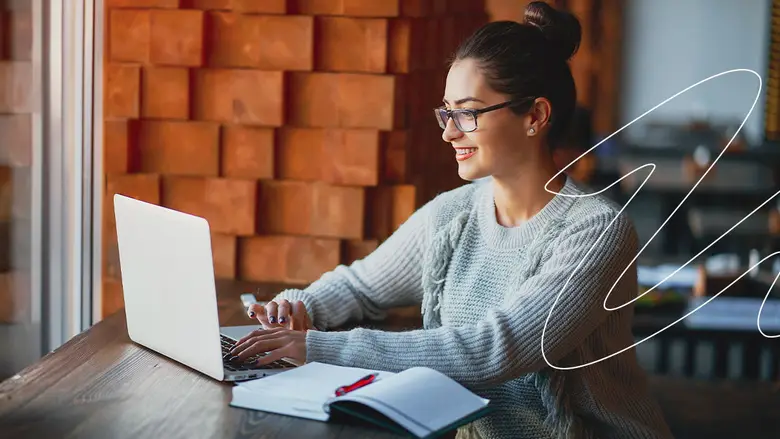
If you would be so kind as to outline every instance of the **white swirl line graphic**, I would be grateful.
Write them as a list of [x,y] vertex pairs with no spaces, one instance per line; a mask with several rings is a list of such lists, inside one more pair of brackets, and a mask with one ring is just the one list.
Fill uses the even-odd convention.
[[[683,204],[725,152],[739,133],[752,113],[759,98],[762,87],[762,80],[760,75],[751,69],[732,69],[709,77],[694,84],[673,95],[622,127],[586,151],[558,172],[545,186],[545,190],[553,194],[578,198],[597,195],[609,189],[634,173],[644,168],[651,168],[650,172],[634,192],[616,216],[601,234],[594,245],[585,255],[562,287],[551,307],[542,330],[541,345],[542,355],[548,366],[560,370],[572,370],[598,363],[633,348],[659,334],[691,315],[717,297],[727,289],[766,260],[780,253],[779,251],[766,256],[747,270],[740,276],[708,300],[673,322],[649,336],[635,343],[605,357],[582,365],[563,367],[551,364],[546,355],[544,347],[544,343],[547,326],[557,303],[569,282],[585,260],[617,218],[639,192],[652,175],[656,167],[655,163],[648,163],[638,167],[605,188],[597,192],[581,195],[562,194],[548,189],[549,184],[568,168],[572,166],[581,158],[606,141],[631,125],[678,96],[699,85],[718,77],[732,73],[741,72],[751,73],[758,78],[759,84],[755,99],[750,109],[737,130],[720,153],[678,205],[627,266],[612,286],[604,300],[603,308],[608,311],[615,311],[632,303],[649,293],[690,263],[778,195],[780,191],[771,196],[754,210],[680,267],[647,291],[626,303],[614,308],[608,308],[607,302],[615,287],[626,272],[660,231]],[[780,272],[770,286],[759,309],[756,322],[759,331],[765,338],[779,338],[780,334],[768,335],[761,329],[760,319],[766,300],[780,277]]]

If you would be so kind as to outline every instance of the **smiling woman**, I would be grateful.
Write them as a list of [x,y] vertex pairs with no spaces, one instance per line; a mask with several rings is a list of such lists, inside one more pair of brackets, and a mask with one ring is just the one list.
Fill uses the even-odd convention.
[[[493,413],[459,430],[458,438],[661,438],[672,437],[658,407],[648,393],[646,377],[637,362],[631,330],[632,304],[637,292],[636,258],[639,244],[633,224],[618,205],[574,182],[556,168],[550,148],[564,134],[575,106],[576,92],[568,62],[580,41],[580,24],[574,16],[554,9],[544,2],[531,2],[525,11],[525,23],[493,22],[483,27],[462,44],[452,60],[444,92],[444,106],[433,111],[445,141],[452,145],[460,177],[475,182],[437,196],[414,213],[401,227],[370,255],[347,266],[341,265],[304,289],[285,290],[265,307],[254,306],[249,313],[267,328],[243,339],[233,352],[240,360],[259,352],[271,352],[259,362],[270,362],[282,357],[395,372],[419,365],[436,369],[492,401]],[[347,331],[327,331],[351,320],[381,319],[389,308],[415,304],[421,306],[423,330],[390,332],[360,328]]]

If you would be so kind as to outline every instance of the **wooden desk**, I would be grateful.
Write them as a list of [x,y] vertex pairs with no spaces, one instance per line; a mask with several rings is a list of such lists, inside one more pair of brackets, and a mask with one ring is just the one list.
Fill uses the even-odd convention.
[[[230,407],[232,384],[219,382],[133,343],[127,335],[124,311],[120,311],[77,336],[16,376],[0,384],[0,431],[3,438],[31,437],[130,438],[180,437],[185,438],[395,438],[399,436],[375,428],[330,424]],[[248,287],[239,283],[222,283],[218,302],[221,325],[244,325],[253,323],[245,314],[237,296]],[[257,296],[261,299],[275,288],[267,285]]]
[[[3,438],[35,437],[124,438],[180,437],[185,438],[354,438],[378,439],[399,437],[375,428],[323,423],[230,407],[230,384],[220,383],[133,343],[128,339],[123,312],[119,312],[92,327],[23,371],[16,378],[0,383],[0,430]],[[700,382],[664,377],[652,377],[651,387],[677,437],[695,438],[728,437],[775,438],[780,422],[780,394],[775,387],[757,383]],[[221,325],[243,325],[249,323],[237,298],[242,291],[256,291],[253,285],[235,283],[220,284],[219,304]],[[386,322],[371,326],[395,329],[417,327],[419,318],[413,308],[394,313]],[[258,299],[268,298],[279,289],[274,286],[266,286],[257,293]]]

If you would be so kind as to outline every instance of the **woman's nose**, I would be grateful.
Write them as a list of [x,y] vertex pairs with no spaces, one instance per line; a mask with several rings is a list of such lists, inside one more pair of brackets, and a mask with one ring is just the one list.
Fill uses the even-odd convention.
[[457,129],[453,120],[452,119],[448,119],[446,126],[442,134],[442,139],[446,142],[451,142],[463,136],[463,133]]

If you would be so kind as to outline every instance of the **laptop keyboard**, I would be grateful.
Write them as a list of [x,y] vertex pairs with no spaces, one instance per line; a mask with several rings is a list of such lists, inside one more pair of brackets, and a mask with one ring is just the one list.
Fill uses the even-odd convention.
[[258,366],[253,366],[248,364],[257,359],[265,355],[266,354],[258,354],[250,357],[242,363],[230,362],[228,358],[225,358],[229,351],[235,346],[236,340],[221,334],[221,342],[223,358],[223,363],[225,368],[230,371],[244,371],[260,369],[286,369],[296,367],[292,364],[283,360],[277,360],[266,365]]

